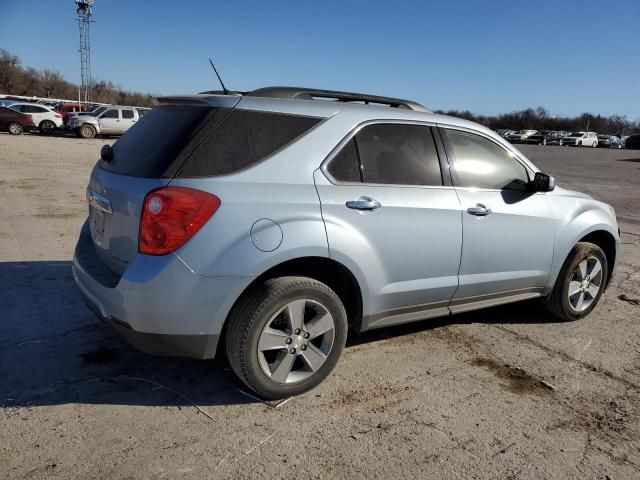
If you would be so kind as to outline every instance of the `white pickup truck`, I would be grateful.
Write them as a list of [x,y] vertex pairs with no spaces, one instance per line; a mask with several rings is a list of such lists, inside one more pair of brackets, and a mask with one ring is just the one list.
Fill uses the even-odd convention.
[[133,107],[127,107],[113,106],[95,115],[87,114],[83,114],[71,117],[68,122],[67,126],[70,130],[75,131],[77,135],[83,138],[94,138],[98,135],[122,135],[141,118],[144,113]]

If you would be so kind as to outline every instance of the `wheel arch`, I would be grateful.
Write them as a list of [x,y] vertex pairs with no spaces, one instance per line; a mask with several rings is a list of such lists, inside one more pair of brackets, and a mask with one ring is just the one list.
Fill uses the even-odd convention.
[[253,280],[238,297],[229,311],[223,325],[219,344],[223,344],[230,315],[243,299],[254,292],[257,287],[269,279],[285,276],[302,276],[312,278],[325,284],[335,291],[345,307],[350,328],[358,328],[362,320],[363,302],[362,290],[358,281],[353,273],[343,264],[333,259],[326,257],[310,256],[312,257],[301,257],[290,259],[269,268]]
[[607,261],[607,283],[604,288],[608,287],[613,274],[615,263],[616,263],[617,251],[616,239],[611,233],[605,230],[595,230],[583,236],[578,242],[587,242],[592,243],[600,247],[605,254]]

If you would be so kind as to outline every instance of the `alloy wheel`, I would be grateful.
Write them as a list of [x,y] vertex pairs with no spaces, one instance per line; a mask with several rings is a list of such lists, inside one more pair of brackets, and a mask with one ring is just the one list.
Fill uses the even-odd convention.
[[570,280],[567,294],[568,296],[569,304],[574,311],[581,312],[589,308],[596,298],[602,287],[603,276],[602,265],[599,259],[594,256],[589,256],[578,264]]
[[258,360],[263,373],[275,382],[284,384],[304,381],[318,371],[326,361],[333,347],[335,336],[335,323],[333,318],[326,307],[314,300],[306,299],[300,299],[288,303],[269,319],[261,333],[258,342]]

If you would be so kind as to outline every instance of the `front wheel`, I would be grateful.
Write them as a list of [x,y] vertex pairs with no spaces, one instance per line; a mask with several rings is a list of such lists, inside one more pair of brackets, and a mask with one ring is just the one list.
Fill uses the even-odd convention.
[[8,130],[10,134],[15,135],[20,135],[22,134],[24,130],[21,124],[16,122],[14,122],[9,125]]
[[568,321],[576,320],[585,317],[594,309],[601,297],[608,281],[608,266],[607,259],[601,248],[594,244],[586,242],[579,242],[573,249],[566,260],[559,274],[551,293],[544,299],[544,306],[548,311],[561,320]]
[[582,142],[581,141],[577,143],[577,146],[580,147],[582,146]]
[[545,138],[544,140],[543,138],[542,145],[546,146],[547,144],[547,139]]
[[593,141],[592,148],[596,148],[598,144],[597,142],[598,141],[594,142]]
[[563,140],[559,140],[559,146],[563,146]]
[[83,125],[79,128],[79,134],[82,138],[89,139],[95,138],[97,133],[96,129],[92,126],[87,124]]
[[323,381],[334,368],[345,344],[348,329],[347,316],[340,298],[326,285],[308,277],[283,277],[268,280],[248,296],[242,298],[234,308],[230,316],[226,339],[226,349],[230,364],[235,374],[251,389],[266,399],[278,399],[300,394],[313,388]]

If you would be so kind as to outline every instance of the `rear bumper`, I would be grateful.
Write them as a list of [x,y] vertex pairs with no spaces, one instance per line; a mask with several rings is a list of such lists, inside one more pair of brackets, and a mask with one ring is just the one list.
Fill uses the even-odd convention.
[[186,267],[176,255],[158,256],[137,255],[120,279],[109,271],[96,254],[91,254],[93,246],[88,226],[85,222],[76,249],[72,269],[74,279],[87,305],[102,320],[109,324],[132,344],[143,351],[156,354],[205,358],[212,358],[215,354],[219,337],[225,320],[236,299],[252,281],[253,277],[209,277],[197,275]]

